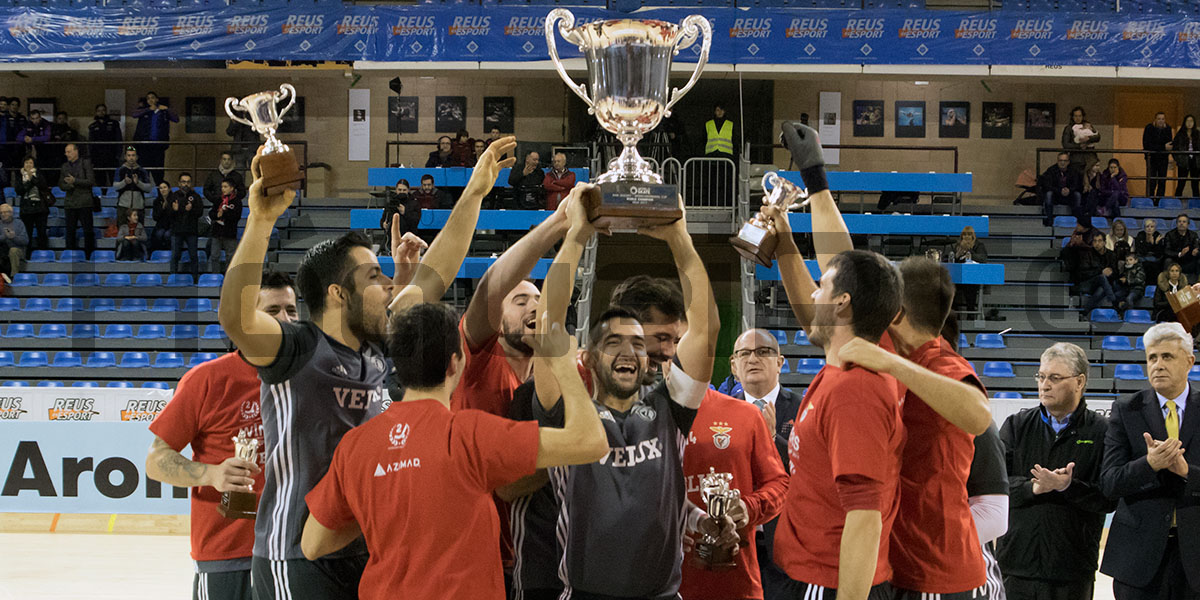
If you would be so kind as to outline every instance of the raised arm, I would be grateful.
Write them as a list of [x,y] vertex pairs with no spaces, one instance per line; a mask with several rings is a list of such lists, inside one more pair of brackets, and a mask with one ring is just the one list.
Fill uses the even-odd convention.
[[560,322],[549,322],[549,315],[543,314],[539,327],[544,333],[536,336],[537,342],[535,362],[544,363],[544,368],[555,380],[562,393],[564,424],[562,428],[540,427],[536,467],[541,468],[556,466],[591,463],[598,460],[610,451],[607,436],[576,367],[577,346]]
[[811,335],[809,329],[814,313],[814,304],[813,295],[818,288],[794,239],[786,213],[774,206],[768,205],[763,208],[764,215],[770,219],[772,229],[776,232],[778,243],[775,252],[775,256],[791,309],[798,323]]
[[512,158],[501,160],[496,157],[516,147],[515,138],[510,136],[501,139],[488,148],[480,158],[462,195],[452,211],[445,226],[432,243],[410,281],[393,299],[389,308],[392,314],[421,302],[436,301],[442,297],[455,278],[472,241],[483,198],[491,191],[500,170],[511,166],[516,160]]
[[240,349],[247,362],[257,366],[267,366],[275,361],[282,339],[282,331],[278,321],[256,307],[264,261],[275,222],[288,209],[295,197],[295,192],[287,189],[281,194],[268,196],[263,189],[258,157],[256,154],[251,167],[254,180],[248,191],[248,202],[250,212],[243,235],[229,264],[222,287],[218,315],[220,323],[233,343]]
[[844,251],[854,249],[847,227],[830,192],[824,165],[822,148],[816,131],[805,125],[785,121],[782,126],[784,143],[789,150],[809,193],[814,248],[819,266],[824,271],[832,257]]

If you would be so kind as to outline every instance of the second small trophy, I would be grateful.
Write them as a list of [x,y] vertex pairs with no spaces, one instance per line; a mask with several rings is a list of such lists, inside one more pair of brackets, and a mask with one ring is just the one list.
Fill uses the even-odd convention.
[[[235,519],[256,519],[257,497],[254,492],[245,492],[227,491],[222,493],[220,505],[217,510],[223,517]],[[233,439],[235,448],[235,457],[254,463],[257,459],[258,439],[248,436],[244,429]]]
[[[227,98],[225,108],[229,117],[235,121],[251,127],[264,138],[264,146],[259,161],[264,192],[268,195],[280,194],[288,189],[298,190],[305,178],[304,174],[293,151],[275,136],[283,117],[296,101],[296,91],[292,85],[284,83],[278,92],[268,91],[253,94],[242,99]],[[278,109],[277,102],[288,97],[288,103],[282,110]],[[251,120],[240,117],[234,113],[239,110],[246,112]]]
[[[771,267],[778,241],[776,233],[769,228],[770,222],[761,211],[743,225],[737,236],[730,238],[730,243],[744,257],[766,267]],[[764,203],[777,206],[785,213],[799,200],[807,198],[807,191],[780,176],[775,172],[767,172],[762,179],[763,189],[769,191]],[[806,201],[799,205],[805,205]]]
[[[714,468],[710,468],[710,472],[701,478],[701,496],[708,514],[705,519],[715,521],[718,529],[734,505],[740,498],[740,491],[729,487],[732,480],[732,473],[716,473]],[[705,532],[696,546],[696,554],[704,568],[710,570],[728,570],[736,567],[734,557],[738,543],[721,544],[720,534],[716,535]]]

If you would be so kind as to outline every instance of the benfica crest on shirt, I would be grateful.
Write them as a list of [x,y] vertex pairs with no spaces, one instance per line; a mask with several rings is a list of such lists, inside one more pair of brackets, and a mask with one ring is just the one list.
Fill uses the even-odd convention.
[[713,442],[716,448],[723,450],[729,447],[731,440],[731,436],[729,435],[733,428],[726,423],[722,422],[718,422],[708,428],[713,432]]

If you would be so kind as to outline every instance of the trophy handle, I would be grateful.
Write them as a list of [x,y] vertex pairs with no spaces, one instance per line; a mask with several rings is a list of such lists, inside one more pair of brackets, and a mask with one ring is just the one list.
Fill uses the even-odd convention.
[[[296,100],[296,92],[293,86],[287,83],[283,83],[280,87],[280,93],[276,96],[275,101],[278,102],[283,96],[287,96],[289,100],[288,104],[281,110],[279,110],[278,115],[280,117],[284,116],[293,106]],[[278,127],[278,123],[274,126]]]
[[555,30],[557,25],[558,32],[569,42],[579,46],[581,41],[569,31],[574,25],[574,16],[568,9],[556,8],[550,12],[545,21],[545,31],[550,57],[557,71],[568,87],[572,91],[587,105],[589,114],[594,114],[594,102],[588,97],[585,85],[575,83],[566,71],[558,54],[556,46]]
[[234,111],[241,110],[245,110],[241,105],[240,100],[232,97],[227,97],[225,104],[225,109],[228,116],[234,121],[253,128],[255,124],[243,118],[236,115]]
[[671,113],[671,108],[694,86],[707,63],[712,37],[711,23],[702,15],[690,15],[683,22],[680,36],[676,43],[675,52],[691,46],[699,35],[703,36],[701,51],[693,73],[687,84],[682,88],[673,88],[670,100],[664,109],[663,117],[669,117]]

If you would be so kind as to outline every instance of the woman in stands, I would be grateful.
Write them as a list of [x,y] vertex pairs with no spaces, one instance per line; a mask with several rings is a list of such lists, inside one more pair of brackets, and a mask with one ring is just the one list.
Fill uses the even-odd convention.
[[170,205],[168,199],[171,192],[170,186],[165,181],[159,183],[157,187],[157,196],[153,202],[152,209],[152,216],[156,224],[151,235],[149,252],[152,253],[157,250],[171,250],[171,219],[172,211],[168,210]]
[[1145,268],[1148,280],[1156,280],[1159,275],[1164,254],[1164,234],[1157,231],[1157,221],[1152,218],[1146,218],[1143,223],[1143,230],[1135,237],[1134,250]]
[[1135,244],[1134,238],[1128,234],[1126,224],[1122,221],[1118,219],[1114,219],[1111,225],[1110,232],[1106,237],[1106,248],[1116,254],[1116,259],[1118,263],[1124,260],[1124,257],[1132,252]]
[[1176,292],[1183,288],[1188,286],[1188,281],[1178,263],[1172,263],[1165,272],[1160,273],[1157,280],[1157,288],[1153,300],[1154,318],[1156,322],[1172,321],[1176,320],[1174,312],[1170,305],[1166,295],[1167,292]]
[[[955,263],[982,263],[987,262],[987,254],[986,247],[977,238],[973,227],[967,226],[962,231],[958,242],[947,249],[945,255],[947,261]],[[977,299],[980,286],[963,284],[957,286],[954,301],[954,306],[973,311],[977,308]]]
[[15,192],[19,199],[20,217],[28,232],[29,242],[28,249],[48,249],[48,220],[49,210],[54,201],[50,188],[42,174],[35,166],[35,159],[28,155],[24,160],[14,183]]
[[1129,201],[1129,195],[1127,185],[1128,177],[1117,159],[1110,159],[1106,168],[1101,172],[1093,185],[1095,189],[1094,205],[1102,216],[1120,217],[1120,207],[1128,205]]
[[147,237],[144,227],[138,220],[138,211],[129,211],[128,221],[120,226],[117,243],[116,260],[123,261],[145,261],[148,256],[145,244]]
[[1172,143],[1172,149],[1176,151],[1174,157],[1177,168],[1177,182],[1175,196],[1182,198],[1185,186],[1190,180],[1192,192],[1192,197],[1200,197],[1200,165],[1198,165],[1197,155],[1191,153],[1200,150],[1200,130],[1196,126],[1196,121],[1193,115],[1186,115],[1184,121]]

